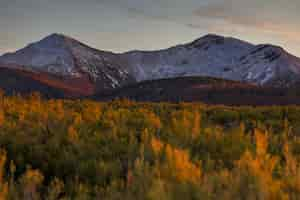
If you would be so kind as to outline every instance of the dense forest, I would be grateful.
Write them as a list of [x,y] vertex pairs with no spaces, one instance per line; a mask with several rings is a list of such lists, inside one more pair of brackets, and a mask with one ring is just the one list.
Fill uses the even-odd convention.
[[218,199],[228,200],[233,199],[296,200],[300,198],[300,106],[246,107],[210,106],[198,103],[137,103],[125,100],[101,103],[87,100],[46,100],[35,94],[26,97],[16,96],[0,96],[0,199],[16,200],[21,199],[39,200],[74,199],[78,200],[97,199],[147,200]]

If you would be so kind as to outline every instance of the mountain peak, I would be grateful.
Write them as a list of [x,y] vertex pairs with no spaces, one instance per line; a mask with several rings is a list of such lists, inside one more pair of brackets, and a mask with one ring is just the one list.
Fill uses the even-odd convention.
[[222,36],[221,35],[213,34],[207,34],[195,40],[189,44],[191,46],[195,48],[201,49],[202,48],[206,49],[207,48],[210,46],[214,46],[215,45],[219,46],[224,45],[228,45],[243,46],[249,48],[255,46],[245,41],[240,40],[235,38]]
[[214,43],[219,44],[224,43],[225,39],[225,37],[213,34],[208,34],[195,40],[191,43],[191,45],[196,47],[201,46],[203,45],[201,44],[208,43]]
[[72,39],[72,38],[68,36],[61,33],[53,33],[47,36],[43,39],[41,40],[49,39],[53,40],[58,39]]
[[197,39],[192,42],[187,44],[188,47],[195,49],[203,50],[207,51],[207,50],[212,48],[214,50],[218,49],[223,52],[223,49],[227,49],[227,51],[237,51],[238,54],[242,53],[242,52],[254,47],[254,45],[245,41],[230,37],[225,37],[220,35],[212,34],[207,34]]
[[219,39],[224,39],[225,37],[220,35],[209,33],[211,34],[207,34],[200,38],[201,39],[205,40],[204,39],[210,40]]
[[72,43],[76,42],[76,40],[68,36],[58,33],[54,33],[49,35],[37,42],[32,44],[31,45],[43,47],[60,47],[64,46],[66,42],[72,42]]
[[62,75],[68,75],[77,76],[77,72],[75,67],[75,63],[71,48],[76,45],[76,41],[62,34],[54,33],[44,38],[37,42],[32,43],[28,45],[24,48],[19,50],[14,53],[6,54],[0,57],[0,61],[1,61],[5,64],[11,64],[23,66],[27,66],[30,68]]

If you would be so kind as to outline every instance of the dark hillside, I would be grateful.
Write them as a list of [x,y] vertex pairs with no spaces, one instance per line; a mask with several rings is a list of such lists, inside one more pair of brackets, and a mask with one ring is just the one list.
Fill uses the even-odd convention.
[[181,78],[167,79],[148,81],[118,89],[110,91],[102,92],[94,97],[98,100],[105,101],[115,99],[128,99],[136,101],[165,102],[203,102],[209,104],[240,105],[281,105],[300,104],[300,95],[299,91],[296,87],[288,89],[283,88],[261,87],[250,84],[213,78],[203,77],[183,77]]

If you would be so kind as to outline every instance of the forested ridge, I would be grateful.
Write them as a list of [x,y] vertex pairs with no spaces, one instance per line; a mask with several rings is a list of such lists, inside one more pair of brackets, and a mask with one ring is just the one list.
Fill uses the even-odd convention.
[[45,100],[37,94],[27,96],[0,96],[0,199],[46,199],[50,200],[63,199],[135,199],[164,200],[179,199],[265,199],[269,200],[284,199],[300,199],[300,106],[249,107],[208,106],[200,103],[137,103],[125,100],[101,103],[88,100]]

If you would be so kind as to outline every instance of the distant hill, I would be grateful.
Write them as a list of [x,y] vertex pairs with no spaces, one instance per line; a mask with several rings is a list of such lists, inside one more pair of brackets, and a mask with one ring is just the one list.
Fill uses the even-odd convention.
[[[67,96],[64,90],[57,87],[47,83],[45,81],[45,77],[44,77],[39,74],[35,73],[31,73],[27,71],[22,71],[22,70],[6,68],[0,67],[0,88],[4,91],[6,95],[21,94],[26,95],[34,92],[38,92],[42,94],[44,97],[51,98],[64,98]],[[43,81],[40,81],[41,78],[43,78]]]
[[116,99],[127,99],[136,101],[163,102],[201,102],[209,104],[240,105],[285,105],[294,104],[300,105],[300,91],[297,87],[288,89],[265,87],[258,86],[251,84],[206,77],[182,77],[180,78],[166,79],[147,81],[117,89],[104,92],[97,94],[94,98],[98,100],[104,101]]

